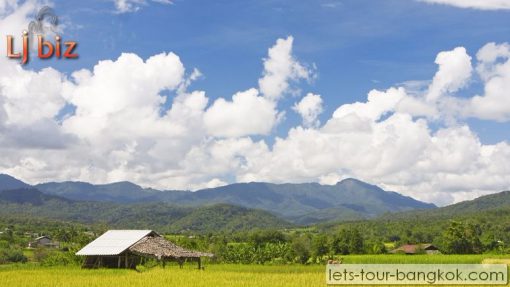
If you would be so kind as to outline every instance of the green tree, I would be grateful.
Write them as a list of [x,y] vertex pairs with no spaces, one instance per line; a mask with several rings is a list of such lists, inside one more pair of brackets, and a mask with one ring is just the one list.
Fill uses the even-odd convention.
[[307,263],[310,258],[311,254],[311,243],[310,238],[306,235],[300,235],[302,236],[298,236],[293,239],[291,249],[292,247],[292,253],[296,261],[303,264]]
[[318,259],[319,261],[323,256],[328,254],[329,253],[329,249],[328,238],[325,234],[319,234],[315,236],[314,236],[311,242],[311,255],[316,263]]
[[467,254],[482,253],[482,245],[480,240],[481,230],[479,226],[471,223],[465,223],[457,221],[451,221],[449,226],[444,233],[443,236],[444,252],[452,254]]
[[334,239],[331,245],[332,251],[336,254],[360,254],[364,253],[364,239],[360,231],[356,228],[349,229],[342,229],[337,235]]

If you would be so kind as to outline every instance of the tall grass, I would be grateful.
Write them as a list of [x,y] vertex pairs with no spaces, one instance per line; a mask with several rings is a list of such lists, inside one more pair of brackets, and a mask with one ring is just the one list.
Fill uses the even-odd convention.
[[483,260],[487,258],[502,258],[500,259],[510,258],[510,255],[491,255],[487,254],[467,255],[444,255],[440,254],[434,255],[418,254],[420,255],[391,254],[393,255],[351,255],[343,257],[343,263],[349,264],[362,264],[360,263],[369,264],[471,264],[482,263]]
[[23,269],[19,270],[13,269],[0,271],[0,286],[47,287],[71,286],[75,287],[88,286],[127,286],[177,286],[181,287],[194,286],[257,286],[318,286],[325,285],[324,269],[310,268],[310,270],[302,266],[296,269],[287,266],[283,267],[269,266],[251,266],[214,265],[209,267],[204,271],[188,268],[180,269],[175,267],[162,269],[158,267],[142,273],[130,270],[82,270],[78,268],[53,268]]
[[[138,286],[177,286],[181,287],[196,286],[223,286],[227,287],[250,286],[256,287],[311,286],[325,286],[325,266],[321,265],[244,265],[210,264],[206,265],[205,271],[195,269],[196,265],[188,264],[182,269],[172,265],[165,268],[157,267],[141,273],[131,270],[102,269],[94,270],[84,270],[77,267],[43,267],[32,264],[0,266],[0,286],[18,287],[58,287],[63,286],[84,287],[123,286],[127,287]],[[371,263],[375,264],[394,263],[479,263],[486,258],[506,258],[510,256],[478,255],[414,255],[410,256],[402,255],[351,255],[344,257],[344,263]]]

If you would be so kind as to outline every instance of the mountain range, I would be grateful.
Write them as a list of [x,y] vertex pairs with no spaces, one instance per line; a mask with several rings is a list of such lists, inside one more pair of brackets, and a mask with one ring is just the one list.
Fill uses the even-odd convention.
[[114,228],[148,228],[171,232],[205,232],[249,230],[259,228],[279,229],[308,224],[319,224],[324,228],[331,228],[342,222],[374,229],[380,229],[407,228],[412,229],[417,224],[431,229],[436,228],[437,234],[452,219],[473,219],[497,222],[510,220],[510,190],[439,208],[393,192],[387,192],[375,186],[353,179],[344,180],[333,186],[324,186],[317,184],[281,184],[255,183],[237,184],[194,192],[184,191],[161,191],[154,189],[146,189],[132,183],[124,182],[101,185],[78,182],[49,183],[32,186],[7,175],[0,175],[0,219],[10,218],[16,220],[26,218],[31,220],[36,218],[86,223],[105,223]]
[[[76,201],[85,201],[108,202],[120,204],[145,203],[166,203],[186,207],[196,207],[214,204],[226,204],[267,211],[279,217],[296,224],[309,224],[327,221],[334,221],[351,220],[376,217],[383,213],[435,208],[433,204],[425,203],[395,192],[385,191],[378,187],[355,179],[345,179],[335,185],[322,185],[315,183],[291,184],[253,183],[238,183],[215,188],[199,190],[194,192],[170,190],[163,191],[149,188],[143,188],[131,182],[121,182],[97,185],[83,182],[53,182],[38,184],[32,187],[44,193]],[[17,179],[7,175],[0,175],[0,190],[5,190],[3,182],[12,182]]]
[[105,223],[112,228],[129,229],[143,228],[157,230],[164,232],[216,232],[220,231],[229,232],[262,228],[279,229],[293,226],[292,224],[270,213],[265,211],[224,204],[216,204],[197,207],[186,207],[178,206],[167,203],[154,203],[122,204],[109,202],[77,201],[53,195],[45,194],[34,188],[0,190],[0,219],[5,217],[23,219],[28,218],[33,219],[35,218],[89,224]]

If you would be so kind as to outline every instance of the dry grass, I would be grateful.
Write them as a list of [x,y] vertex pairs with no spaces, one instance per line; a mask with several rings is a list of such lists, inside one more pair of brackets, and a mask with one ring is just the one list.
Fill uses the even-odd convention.
[[[0,266],[0,286],[19,287],[58,287],[63,286],[81,287],[90,286],[94,287],[119,286],[127,287],[138,286],[177,286],[181,287],[222,286],[228,287],[247,286],[260,287],[307,286],[325,286],[325,266],[316,265],[310,266],[295,265],[275,266],[247,265],[207,265],[205,271],[197,270],[195,265],[187,265],[184,269],[180,269],[176,266],[168,266],[164,269],[157,267],[141,273],[130,270],[101,269],[97,270],[84,270],[77,267],[59,267],[45,268],[26,264],[22,266]],[[446,255],[436,255],[432,256],[422,255],[411,256],[391,255],[361,255],[357,256],[345,256],[345,263],[478,263],[491,261],[491,263],[509,262],[508,256],[467,255],[463,256],[457,255],[450,256]]]

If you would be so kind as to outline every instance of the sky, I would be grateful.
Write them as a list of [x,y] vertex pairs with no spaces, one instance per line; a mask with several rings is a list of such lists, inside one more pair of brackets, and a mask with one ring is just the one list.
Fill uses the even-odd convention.
[[[260,181],[278,183],[316,182],[330,184],[352,177],[425,201],[444,205],[510,189],[510,0],[312,0],[298,1],[94,0],[88,1],[0,0],[0,41],[5,41],[7,35],[15,35],[15,47],[20,47],[20,37],[41,7],[50,5],[60,20],[56,32],[65,41],[78,41],[78,59],[37,59],[34,46],[29,64],[21,66],[18,60],[7,58],[5,42],[0,50],[0,170],[30,183],[71,180],[104,183],[128,180],[147,187],[194,190],[237,182]],[[55,33],[48,30],[44,36],[52,40]]]

